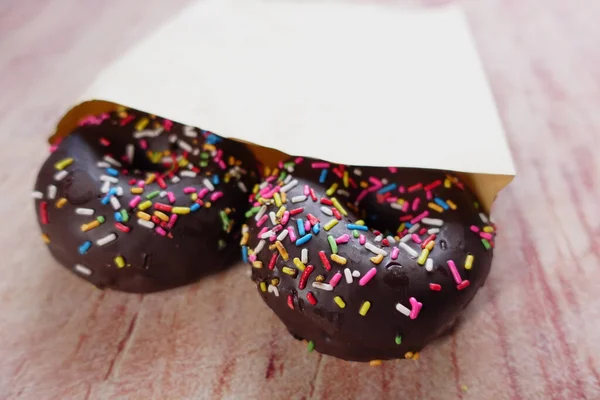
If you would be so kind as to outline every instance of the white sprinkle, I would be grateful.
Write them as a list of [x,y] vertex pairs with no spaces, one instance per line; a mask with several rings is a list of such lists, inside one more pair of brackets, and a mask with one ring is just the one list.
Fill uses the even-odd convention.
[[260,239],[268,239],[275,233],[271,230],[269,230],[265,232],[260,236]]
[[88,216],[89,215],[93,215],[95,212],[95,210],[90,208],[76,208],[75,211],[76,214],[80,215],[84,215]]
[[388,242],[392,245],[396,243],[396,241],[393,236],[388,235],[387,238]]
[[277,287],[272,285],[269,285],[268,287],[268,291],[269,293],[273,293],[276,297],[279,297],[279,291]]
[[338,191],[337,189],[337,193],[340,195],[347,197],[350,195],[349,192],[343,189],[339,189]]
[[305,248],[304,247],[301,251],[301,259],[302,263],[307,264],[308,264],[309,260],[308,259],[308,250]]
[[171,178],[171,183],[175,184],[179,183],[181,179],[179,179],[181,178],[177,176],[173,176],[172,180]]
[[356,168],[353,171],[355,175],[360,176],[362,176],[362,171],[360,169]]
[[275,212],[271,211],[269,214],[270,219],[272,224],[275,225],[277,225],[277,221]]
[[194,148],[194,150],[192,152],[193,155],[196,156],[200,154],[200,149],[198,148]]
[[352,274],[350,270],[351,269],[345,268],[344,271],[344,275],[347,283],[350,284],[353,282]]
[[203,183],[211,192],[214,191],[215,187],[214,186],[209,180],[205,178],[203,181]]
[[333,290],[333,286],[329,284],[320,282],[313,282],[312,285],[314,288],[323,290],[327,291],[331,291]]
[[408,232],[412,234],[413,233],[419,230],[420,226],[420,224],[418,223],[414,224],[416,225],[411,226],[408,230]]
[[126,147],[126,151],[127,159],[128,159],[130,163],[132,163],[134,159],[135,148],[133,144],[128,144]]
[[183,140],[181,138],[178,142],[178,146],[182,149],[186,151],[191,152],[193,149],[193,147]]
[[238,181],[238,183],[237,184],[241,191],[245,193],[247,192],[247,188],[243,181]]
[[161,163],[166,164],[173,164],[173,159],[170,157],[166,157],[166,156],[161,159]]
[[320,209],[324,214],[328,216],[332,216],[333,214],[333,213],[330,208],[323,206]]
[[99,161],[98,163],[97,161],[97,167],[102,168],[109,168],[112,166],[108,163],[103,161]]
[[102,238],[97,240],[96,243],[99,246],[103,246],[117,239],[117,235],[113,233],[110,234]]
[[394,203],[390,203],[390,207],[397,210],[402,210],[403,208],[403,206],[397,203],[393,202]]
[[485,214],[483,213],[479,213],[480,218],[484,224],[489,224],[489,220]]
[[368,243],[365,243],[365,248],[375,254],[380,255],[387,256],[387,252],[386,251],[382,249],[377,247],[371,243],[370,242],[366,242]]
[[106,175],[101,175],[100,178],[100,180],[104,182],[115,183],[115,184],[119,182],[118,178]]
[[105,181],[101,188],[101,192],[104,193],[108,193],[108,192],[110,189],[111,182],[107,181]]
[[81,264],[75,264],[74,269],[76,271],[84,275],[89,276],[92,274],[92,270],[85,266]]
[[154,130],[144,130],[137,132],[134,133],[134,138],[139,139],[139,138],[148,137],[155,137],[159,135],[163,132],[163,128],[158,128]]
[[257,245],[254,250],[254,254],[258,254],[264,247],[266,243],[266,241],[261,239]]
[[427,225],[440,226],[444,225],[443,224],[443,220],[434,218],[424,218],[420,220],[422,221],[421,222]]
[[169,137],[170,144],[171,143],[175,143],[177,140],[177,135],[173,134],[172,133]]
[[109,155],[105,155],[103,158],[103,160],[113,165],[114,166],[121,167],[122,165],[121,163],[110,156]]
[[281,192],[286,193],[290,190],[297,186],[298,182],[297,180],[294,180],[285,185],[281,188]]
[[440,232],[440,229],[436,228],[432,228],[427,231],[430,235],[432,234],[436,234]]
[[142,219],[138,219],[138,224],[149,229],[150,229],[154,228],[155,224],[153,222],[144,220]]
[[413,257],[417,257],[419,254],[413,249],[405,243],[404,242],[400,242],[402,243],[399,243],[399,247],[400,247],[403,249]]
[[185,136],[195,138],[197,137],[197,132],[196,132],[194,127],[190,126],[184,126],[183,132]]
[[300,196],[295,196],[291,198],[292,203],[297,203],[305,201],[307,198],[307,196],[303,195],[298,195]]
[[159,194],[160,197],[162,198],[166,197],[168,193],[166,192],[168,191],[161,191]]
[[32,193],[32,197],[35,199],[42,199],[43,197],[43,193],[39,191],[35,191]]
[[53,199],[56,197],[57,191],[57,187],[54,185],[48,185],[47,190],[47,196],[49,199]]
[[244,234],[248,232],[249,232],[249,228],[248,225],[244,224],[242,227],[242,234]]
[[267,181],[262,182],[259,186],[259,190],[260,188],[261,190],[268,186],[269,184],[269,182]]
[[410,316],[410,312],[411,312],[408,308],[403,305],[399,303],[397,303],[396,306],[396,308],[398,311],[406,316]]
[[60,181],[65,178],[68,174],[68,172],[67,170],[63,170],[58,172],[54,175],[54,179],[57,181]]
[[388,180],[385,178],[381,179],[382,186],[383,184],[384,186],[388,184]]
[[114,210],[119,210],[121,207],[121,205],[119,201],[116,196],[111,196],[110,201],[111,204]]
[[183,177],[195,178],[197,175],[197,173],[193,171],[185,170],[180,172],[180,176]]
[[411,234],[409,233],[407,234],[400,239],[401,244],[402,243],[405,243],[409,241],[410,239],[411,241]]
[[122,196],[123,194],[123,188],[120,186],[119,185],[116,189],[116,195],[118,196]]
[[354,270],[352,273],[352,276],[355,278],[359,278],[361,275],[359,271],[358,270]]
[[290,174],[288,174],[284,180],[284,185],[288,184],[292,179],[294,177]]
[[263,217],[267,210],[267,206],[263,204],[255,216],[255,220],[258,221]]
[[428,272],[431,272],[433,269],[433,260],[432,258],[428,258],[426,261],[425,267]]
[[287,229],[284,229],[279,235],[278,237],[277,235],[277,240],[282,241],[287,237],[288,233],[289,233]]
[[377,235],[374,240],[377,243],[381,242],[383,238],[383,235],[381,234],[379,235]]

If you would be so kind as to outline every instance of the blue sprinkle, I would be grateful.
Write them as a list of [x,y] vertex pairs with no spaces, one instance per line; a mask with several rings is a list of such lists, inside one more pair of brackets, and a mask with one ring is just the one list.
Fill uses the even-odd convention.
[[405,227],[408,229],[412,227],[414,225],[409,222],[405,222]]
[[397,185],[396,183],[392,183],[380,189],[377,193],[379,194],[383,194],[393,190],[397,187]]
[[246,246],[242,246],[242,257],[243,261],[247,263],[248,261],[248,247]]
[[300,246],[306,243],[311,239],[312,239],[312,234],[309,233],[298,239],[297,240],[295,244],[297,245],[295,246]]
[[323,169],[321,172],[319,180],[320,183],[324,183],[326,179],[328,172],[328,170],[327,169]]
[[304,236],[306,233],[304,227],[304,222],[302,219],[298,219],[297,222],[298,232],[300,236]]
[[92,244],[92,242],[90,241],[85,241],[79,248],[79,252],[81,255],[86,254],[89,249],[91,248]]
[[119,212],[115,212],[114,215],[114,217],[117,222],[121,222],[123,221],[123,217],[121,213]]
[[449,207],[444,201],[439,198],[435,197],[437,198],[434,198],[434,202],[440,206],[445,210],[448,210],[449,208]]
[[196,210],[200,209],[200,204],[196,203],[195,203],[190,207],[190,211],[193,212],[198,211]]
[[347,224],[346,227],[350,230],[368,231],[368,227],[366,226],[359,225],[353,224]]
[[103,198],[102,198],[101,202],[103,205],[107,205],[110,201],[110,197],[111,197],[109,193],[108,195],[107,195]]
[[214,175],[213,178],[213,183],[214,185],[218,185],[220,181],[219,178],[219,176],[218,175]]
[[119,174],[119,173],[116,169],[112,168],[107,168],[106,171],[107,174],[113,176],[113,177],[117,177]]
[[320,231],[320,223],[318,223],[314,225],[312,229],[314,233],[314,234],[318,234]]
[[201,132],[204,134],[205,132],[209,134],[208,135],[206,138],[206,142],[209,144],[215,144],[223,140],[221,137],[213,133],[209,133],[205,131]]

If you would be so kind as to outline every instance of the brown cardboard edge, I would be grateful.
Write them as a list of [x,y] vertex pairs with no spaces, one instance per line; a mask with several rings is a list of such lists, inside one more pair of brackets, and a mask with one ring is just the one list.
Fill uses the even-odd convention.
[[[481,173],[467,173],[455,171],[472,189],[478,197],[484,210],[489,212],[498,193],[511,182],[514,177],[513,175],[497,175]],[[58,139],[66,136],[76,128],[79,120],[86,115],[115,111],[126,106],[111,102],[102,100],[90,100],[79,104],[70,109],[57,124],[57,128],[54,134],[48,139],[51,144]],[[273,167],[281,160],[290,156],[287,154],[272,148],[259,145],[234,138],[229,138],[247,144],[251,149],[257,158],[262,164]]]

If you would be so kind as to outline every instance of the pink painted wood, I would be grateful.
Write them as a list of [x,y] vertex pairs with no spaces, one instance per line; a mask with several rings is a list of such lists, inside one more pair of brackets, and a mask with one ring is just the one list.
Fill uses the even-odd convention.
[[343,398],[466,399],[600,399],[600,281],[596,274],[600,267],[600,167],[595,154],[600,148],[600,68],[599,1],[576,5],[560,0],[464,0],[464,5],[496,97],[520,175],[499,197],[492,212],[500,228],[497,254],[489,281],[468,309],[463,322],[453,334],[427,347],[419,361],[388,362],[377,368],[306,353],[306,347],[292,339],[269,310],[262,305],[243,267],[167,293],[142,296],[98,291],[56,267],[39,239],[29,196],[37,168],[46,155],[45,137],[92,77],[132,43],[188,1],[159,1],[3,0],[0,5],[0,143],[5,151],[0,159],[1,219],[4,223],[0,238],[0,399],[214,398],[333,399]]

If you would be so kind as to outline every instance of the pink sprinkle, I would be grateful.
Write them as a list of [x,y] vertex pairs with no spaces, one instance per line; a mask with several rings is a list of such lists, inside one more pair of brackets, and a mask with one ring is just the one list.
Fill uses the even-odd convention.
[[310,189],[308,185],[304,185],[304,190],[303,192],[305,196],[308,196],[310,193]]
[[415,243],[420,244],[422,243],[422,241],[418,235],[413,233],[411,236],[412,239]]
[[263,227],[259,232],[257,236],[260,239],[262,235],[268,231],[268,228],[267,227]]
[[426,194],[426,196],[427,200],[431,200],[433,197],[432,193],[431,191],[427,191]]
[[409,201],[405,201],[403,204],[402,212],[403,211],[405,213],[409,211],[410,203]]
[[283,228],[281,225],[277,225],[271,229],[275,233],[277,233],[283,230]]
[[248,258],[250,262],[252,262],[256,261],[257,257],[256,254],[251,254],[253,255],[249,255]]
[[289,237],[292,242],[296,242],[297,239],[295,231],[293,227],[289,226],[287,229],[288,231]]
[[139,182],[138,180],[137,186],[142,188],[145,187],[145,181],[141,180]]
[[262,196],[263,198],[268,199],[272,198],[275,193],[280,191],[280,186],[277,186],[270,191],[266,193]]
[[395,247],[392,250],[391,254],[391,258],[392,260],[396,260],[398,258],[399,252],[399,248]]
[[397,201],[398,199],[398,197],[394,197],[396,196],[392,197],[387,197],[385,200],[390,203],[393,203]]
[[493,238],[492,234],[484,232],[479,232],[480,237],[481,237],[488,240],[493,240]]
[[284,167],[283,163],[284,162],[280,160],[277,165],[279,169],[282,169]]
[[392,173],[396,173],[397,172],[397,168],[395,167],[388,167],[390,172]]
[[210,200],[214,202],[223,196],[223,192],[219,191],[215,192],[211,195]]
[[186,194],[190,194],[196,192],[196,189],[192,187],[185,187],[183,190],[184,193]]
[[159,235],[164,236],[166,235],[166,231],[162,228],[161,227],[157,227],[155,230]]
[[53,145],[51,146],[50,146],[49,150],[52,154],[54,152],[58,149],[58,145]]
[[476,233],[478,233],[480,230],[477,226],[473,225],[470,227],[471,231],[472,231]]
[[148,145],[146,140],[145,139],[141,139],[139,142],[141,148],[145,150],[148,148]]
[[454,279],[457,284],[461,284],[462,280],[455,264],[453,260],[448,260],[447,263],[450,269]]
[[378,179],[372,176],[368,178],[369,182],[370,182],[374,185],[379,186],[377,187],[382,187],[383,185],[383,183]]
[[405,193],[406,190],[404,186],[400,186],[398,190],[400,191],[398,192],[402,194]]
[[257,201],[253,203],[252,206],[253,207],[260,207],[263,205],[259,202]]
[[420,199],[419,197],[416,197],[413,202],[412,205],[412,209],[413,211],[417,211],[418,208],[421,200]]
[[306,232],[309,232],[311,229],[311,225],[309,220],[305,220],[304,223],[304,228]]
[[293,161],[297,164],[303,163],[301,162],[305,159],[302,157],[298,157]]
[[360,234],[359,238],[359,242],[362,246],[363,245],[366,243],[366,237],[364,235]]
[[281,223],[282,225],[286,225],[289,220],[290,215],[289,211],[285,211],[282,217]]
[[169,120],[165,119],[163,122],[163,125],[166,131],[170,131],[173,125],[173,122]]
[[267,214],[263,215],[257,223],[256,225],[257,227],[261,227],[267,220],[269,218]]
[[141,201],[141,197],[138,195],[136,195],[129,203],[130,208],[135,208]]
[[175,194],[174,196],[173,192],[168,192],[167,195],[168,200],[172,203],[175,203],[176,199]]
[[176,214],[172,214],[170,217],[169,221],[167,225],[168,228],[172,228],[176,222],[178,217],[178,215]]
[[269,183],[274,181],[275,179],[276,181],[276,177],[274,176],[268,176],[270,177],[266,178],[266,181],[269,182]]
[[209,190],[208,188],[202,188],[198,193],[198,197],[201,198],[203,198],[207,193],[208,195]]
[[410,223],[414,225],[415,224],[420,221],[424,218],[428,216],[429,214],[429,210],[428,212],[427,210],[420,214],[416,217],[412,219],[411,219]]
[[272,235],[269,237],[269,241],[271,242],[275,242],[277,239],[277,235]]
[[224,170],[226,169],[226,165],[224,161],[223,160],[219,160],[218,164],[220,168]]
[[412,319],[416,319],[422,307],[422,303],[418,302],[414,297],[410,297],[409,301],[412,307],[409,317]]
[[330,164],[326,162],[314,162],[311,164],[312,168],[319,169],[326,169],[330,167]]
[[364,286],[376,275],[377,269],[374,267],[373,267],[359,280],[359,284],[360,286]]
[[347,234],[343,234],[343,235],[335,239],[336,244],[344,244],[349,242],[350,238],[351,237]]
[[361,191],[361,192],[357,197],[355,202],[356,204],[359,203],[368,195],[369,191],[365,189],[366,190]]
[[329,284],[333,287],[337,286],[337,285],[341,279],[342,278],[342,274],[339,272],[337,272],[331,279],[329,282]]

